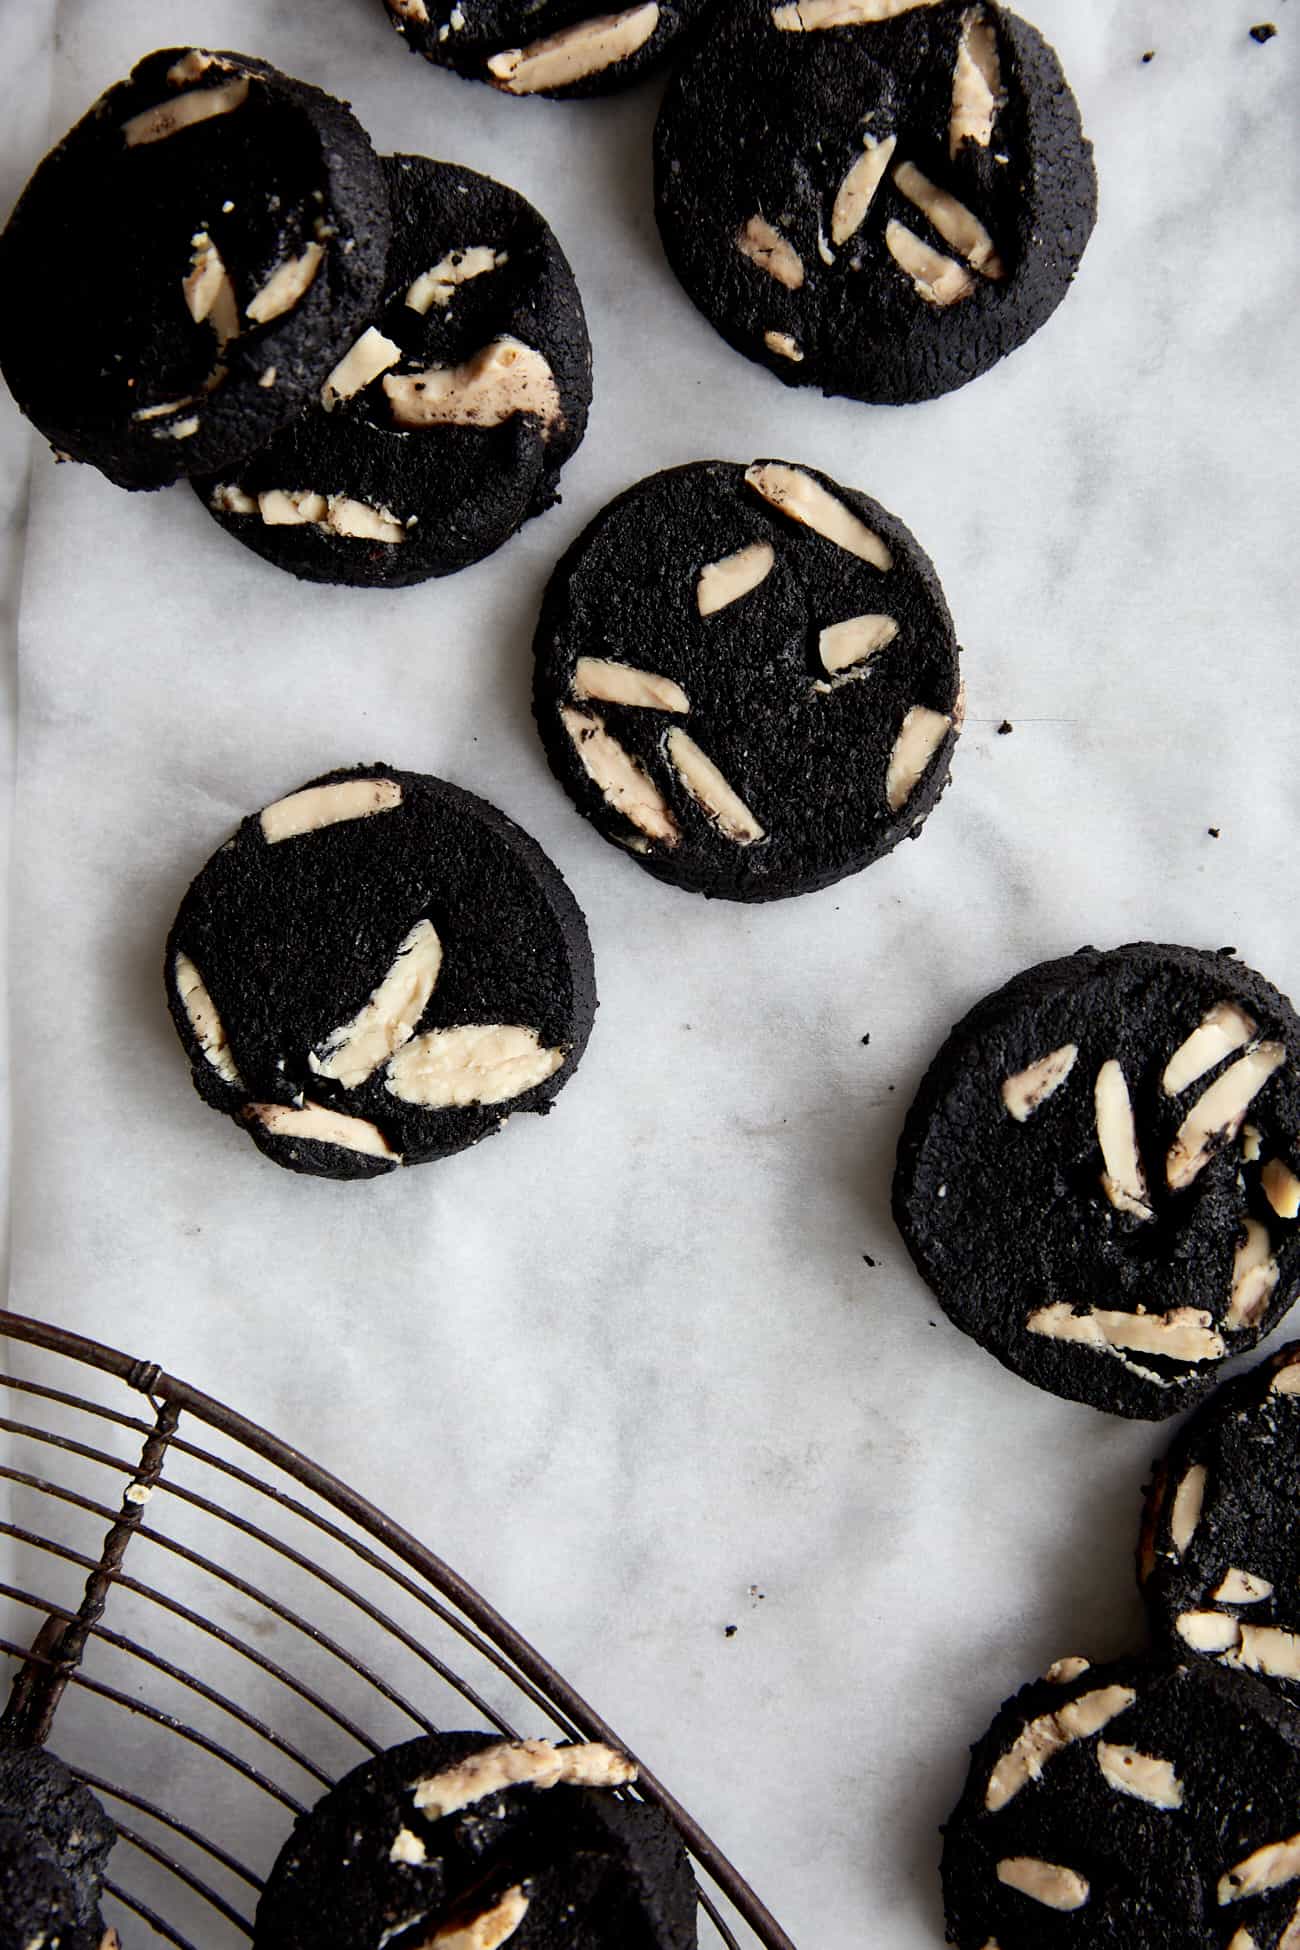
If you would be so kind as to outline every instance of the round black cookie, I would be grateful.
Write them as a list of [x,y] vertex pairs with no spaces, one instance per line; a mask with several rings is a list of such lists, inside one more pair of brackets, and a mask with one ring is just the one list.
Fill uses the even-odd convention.
[[556,501],[559,471],[583,437],[591,394],[591,350],[580,298],[567,260],[543,218],[517,193],[469,170],[414,155],[383,158],[392,203],[393,235],[385,290],[360,337],[327,380],[318,401],[260,451],[194,487],[221,525],[269,561],[307,579],[367,586],[404,585],[457,571],[497,549],[526,519]]
[[441,780],[376,765],[329,773],[246,819],[188,889],[167,944],[165,972],[170,1010],[204,1101],[239,1121],[266,1154],[289,1169],[334,1178],[362,1178],[450,1155],[497,1131],[514,1112],[547,1111],[582,1056],[597,1006],[590,946],[581,912],[557,870],[529,836],[489,804]]
[[1164,1667],[1135,1659],[1097,1668],[1065,1659],[1003,1706],[988,1733],[974,1746],[968,1783],[944,1832],[942,1872],[949,1941],[963,1950],[1093,1950],[1279,1950],[1300,1913],[1300,1749],[1295,1716],[1252,1681],[1193,1667]]
[[871,402],[898,403],[937,397],[978,376],[1037,331],[1065,296],[1095,222],[1096,186],[1091,150],[1056,55],[1032,26],[988,0],[734,0],[669,86],[655,134],[656,210],[668,261],[693,301],[728,342],[785,381]]
[[[305,1950],[328,1941],[332,1950],[417,1949],[439,1932],[484,1921],[468,1942],[510,1943],[511,1950],[691,1950],[696,1941],[696,1890],[682,1842],[656,1808],[568,1778],[629,1780],[636,1772],[606,1747],[551,1748],[544,1742],[511,1743],[480,1733],[446,1733],[413,1740],[357,1767],[299,1820],[271,1871],[256,1916],[254,1950]],[[433,1796],[441,1789],[452,1805],[442,1814]]]
[[1226,952],[1214,953],[1143,943],[1104,952],[1091,948],[1025,972],[980,1004],[954,1029],[925,1076],[902,1133],[893,1190],[894,1216],[917,1266],[950,1317],[1008,1367],[1046,1389],[1115,1413],[1158,1420],[1208,1393],[1221,1358],[1251,1349],[1291,1306],[1300,1276],[1297,1221],[1269,1195],[1276,1167],[1300,1167],[1300,1024],[1286,998]]
[[[21,1745],[7,1737],[0,1737],[0,1824],[17,1824],[34,1836],[38,1852],[49,1856],[50,1870],[38,1872],[33,1865],[33,1887],[47,1892],[61,1919],[86,1931],[103,1933],[98,1906],[108,1859],[117,1839],[117,1829],[95,1795],[56,1756],[43,1749]],[[24,1850],[6,1857],[5,1876],[21,1877],[20,1859],[27,1859]]]
[[[1265,1363],[1219,1389],[1179,1433],[1147,1491],[1139,1555],[1139,1574],[1156,1639],[1176,1657],[1203,1659],[1218,1667],[1253,1672],[1295,1705],[1300,1703],[1300,1535],[1295,1520],[1300,1501],[1300,1344],[1291,1344]],[[1300,1195],[1300,1184],[1285,1190],[1288,1209]],[[1269,1180],[1276,1187],[1282,1183],[1280,1171]]]
[[346,105],[245,55],[177,48],[155,51],[102,97],[36,170],[0,239],[0,363],[17,403],[63,457],[91,462],[122,487],[151,488],[220,467],[263,443],[310,399],[360,330],[381,291],[389,234],[388,199],[378,158]]
[[706,11],[710,0],[646,0],[614,13],[592,14],[590,0],[382,0],[392,24],[413,51],[468,78],[488,82],[506,94],[574,98],[608,94],[632,83],[657,62]]
[[744,465],[712,460],[673,469],[640,482],[606,507],[563,557],[548,584],[535,641],[534,711],[551,766],[583,815],[656,877],[711,896],[756,902],[809,892],[861,869],[918,829],[943,791],[962,713],[957,640],[934,569],[908,530],[873,500],[811,469],[773,460]]

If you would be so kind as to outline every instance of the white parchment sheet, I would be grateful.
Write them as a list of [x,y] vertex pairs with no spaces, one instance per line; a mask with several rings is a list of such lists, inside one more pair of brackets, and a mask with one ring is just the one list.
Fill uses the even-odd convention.
[[[185,489],[129,497],[88,470],[56,465],[3,401],[8,618],[17,626],[16,774],[8,912],[13,1145],[11,1304],[161,1361],[344,1474],[470,1576],[640,1748],[755,1882],[801,1946],[940,1944],[936,1830],[963,1778],[966,1749],[1007,1691],[1063,1652],[1115,1653],[1141,1633],[1130,1565],[1141,1481],[1166,1436],[1036,1394],[951,1329],[911,1269],[888,1216],[889,1170],[905,1105],[951,1021],[1021,966],[1081,945],[1147,937],[1236,947],[1284,989],[1300,991],[1296,888],[1296,121],[1296,0],[1035,0],[1034,17],[1061,52],[1097,146],[1103,214],[1073,294],[1033,343],[965,391],[917,409],[872,409],[789,391],[727,350],[679,292],[660,255],[650,206],[649,141],[660,83],[608,103],[565,105],[504,99],[406,56],[374,0],[69,0],[0,10],[1,180],[11,199],[42,149],[145,50],[190,39],[258,54],[352,100],[380,148],[426,151],[500,176],[540,205],[572,258],[593,327],[597,390],[588,441],[565,472],[563,505],[462,577],[391,595],[300,586],[233,544]],[[644,473],[699,457],[804,460],[869,491],[906,520],[937,563],[963,642],[971,711],[947,794],[918,842],[830,892],[760,910],[706,903],[654,883],[580,822],[547,770],[529,718],[530,634],[550,566],[603,502]],[[328,767],[371,758],[442,774],[500,804],[553,854],[589,915],[603,1003],[587,1057],[554,1111],[442,1166],[346,1187],[282,1174],[194,1095],[162,1001],[162,941],[187,882],[244,814]],[[1281,31],[1262,47],[1247,32],[1267,3]]]

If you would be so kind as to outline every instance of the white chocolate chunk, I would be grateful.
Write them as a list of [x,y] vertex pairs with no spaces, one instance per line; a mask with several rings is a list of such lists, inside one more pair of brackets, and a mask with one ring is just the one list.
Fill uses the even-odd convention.
[[756,542],[704,567],[700,572],[696,588],[697,607],[701,616],[711,615],[739,600],[763,582],[775,564],[775,553],[770,543]]
[[830,673],[834,674],[864,663],[878,651],[893,642],[899,634],[899,625],[893,617],[882,614],[865,614],[825,627],[819,634],[819,654],[823,667]]
[[1191,1543],[1201,1518],[1208,1471],[1204,1464],[1193,1464],[1183,1476],[1173,1499],[1170,1528],[1171,1540],[1178,1555],[1183,1556]]
[[1073,1869],[1029,1857],[1016,1857],[999,1860],[996,1870],[998,1881],[1045,1906],[1058,1911],[1073,1911],[1085,1906],[1089,1896],[1089,1885],[1086,1879]]
[[676,713],[687,713],[690,708],[689,699],[681,687],[668,678],[611,660],[583,657],[578,659],[575,669],[572,690],[576,697]]
[[1181,1614],[1176,1621],[1176,1628],[1180,1636],[1188,1646],[1197,1651],[1220,1653],[1234,1650],[1240,1645],[1241,1627],[1233,1616],[1213,1611],[1198,1611]]
[[412,1037],[436,985],[442,962],[442,945],[430,920],[422,918],[400,942],[392,965],[355,1017],[334,1030],[308,1058],[313,1071],[353,1089],[363,1082]]
[[729,784],[717,766],[684,731],[675,727],[667,735],[666,743],[668,756],[688,793],[714,821],[725,836],[740,845],[748,845],[765,838],[765,830]]
[[1229,1331],[1256,1327],[1265,1312],[1279,1277],[1278,1263],[1272,1255],[1267,1226],[1254,1219],[1248,1218],[1244,1221],[1243,1236],[1235,1251],[1231,1280],[1230,1301],[1224,1324]]
[[1256,1032],[1256,1023],[1234,1003],[1223,1001],[1211,1009],[1197,1028],[1178,1048],[1168,1062],[1162,1077],[1162,1090],[1169,1096],[1177,1095],[1225,1058],[1250,1042]]
[[435,265],[415,279],[407,289],[405,306],[424,316],[434,304],[443,309],[451,303],[457,286],[500,268],[508,261],[508,253],[495,251],[491,246],[474,246],[451,251]]
[[1219,1602],[1246,1605],[1262,1602],[1273,1594],[1273,1585],[1269,1581],[1250,1572],[1232,1568],[1225,1575],[1220,1584],[1211,1595]]
[[892,18],[921,6],[935,5],[938,0],[795,0],[795,4],[779,5],[772,10],[772,22],[779,31],[801,32],[868,24]]
[[214,88],[192,90],[130,118],[122,128],[127,146],[139,146],[162,140],[202,121],[234,111],[244,103],[249,93],[250,78],[243,75]]
[[422,1839],[404,1826],[399,1831],[391,1846],[388,1859],[392,1862],[414,1866],[422,1864],[427,1860],[426,1846]]
[[242,1080],[231,1051],[223,1024],[196,966],[183,952],[177,952],[173,967],[177,991],[194,1034],[207,1061],[227,1083],[240,1088]]
[[890,811],[898,812],[905,806],[953,726],[953,718],[918,704],[910,708],[904,718],[888,762],[885,785],[886,802]]
[[991,142],[995,116],[1006,100],[1001,89],[1000,63],[995,29],[982,6],[973,6],[964,13],[954,69],[949,132],[949,155],[955,160],[963,143],[969,140],[986,149]]
[[541,421],[544,439],[563,418],[558,386],[549,365],[540,352],[507,335],[493,341],[457,367],[434,367],[414,374],[387,375],[382,383],[396,424],[407,429],[439,424],[498,426],[518,414],[533,414]]
[[805,281],[804,265],[797,252],[785,237],[759,213],[745,223],[737,234],[735,240],[737,251],[784,287],[791,290],[799,289]]
[[1259,1848],[1223,1876],[1218,1884],[1217,1901],[1222,1906],[1280,1887],[1300,1876],[1300,1834]]
[[314,281],[324,254],[322,244],[312,241],[300,255],[287,260],[276,268],[246,308],[246,316],[256,324],[264,324],[292,310],[301,300]]
[[518,1025],[484,1024],[430,1031],[406,1043],[389,1061],[384,1088],[403,1101],[430,1109],[458,1108],[476,1104],[493,1105],[521,1096],[554,1074],[566,1060],[564,1049],[542,1047],[535,1030]]
[[260,814],[261,829],[268,845],[316,831],[335,823],[367,817],[396,808],[402,801],[402,789],[398,782],[380,777],[352,779],[332,784],[306,788],[269,805]]
[[1076,1655],[1070,1655],[1054,1661],[1047,1669],[1043,1676],[1046,1682],[1054,1684],[1067,1684],[1090,1669],[1091,1662],[1087,1659]]
[[1132,1747],[1100,1742],[1096,1750],[1099,1767],[1106,1781],[1118,1791],[1163,1809],[1174,1810],[1183,1806],[1184,1791],[1172,1764],[1168,1761],[1147,1755]]
[[190,271],[182,282],[186,305],[196,323],[209,319],[221,347],[239,334],[240,326],[234,289],[219,251],[206,232],[200,231],[194,236]]
[[1300,1679],[1300,1636],[1280,1628],[1242,1623],[1240,1627],[1240,1649],[1224,1662],[1273,1677]]
[[764,334],[764,342],[769,350],[795,363],[801,363],[805,356],[798,343],[790,334],[774,330],[767,330]]
[[845,505],[802,470],[782,463],[753,464],[746,470],[745,483],[788,518],[811,529],[839,547],[885,572],[893,568],[893,556],[883,540]]
[[655,33],[659,20],[659,6],[653,1],[616,14],[590,18],[528,45],[493,55],[486,64],[496,83],[506,91],[517,95],[558,88],[607,68],[637,52]]
[[1078,1055],[1077,1045],[1069,1044],[1054,1050],[1004,1080],[1000,1088],[1002,1102],[1009,1115],[1023,1124],[1067,1079],[1071,1073]]
[[865,153],[854,162],[841,181],[832,209],[831,236],[833,244],[843,245],[859,230],[869,210],[896,148],[897,136],[893,134],[881,139],[865,133],[862,138]]
[[[391,510],[373,507],[347,496],[335,495],[325,496],[310,490],[264,490],[257,496],[257,509],[265,525],[314,525],[343,536],[400,545],[407,539],[406,528]],[[246,512],[241,508],[232,512]]]
[[258,1123],[272,1136],[323,1143],[360,1153],[401,1162],[400,1154],[393,1151],[379,1129],[369,1121],[335,1111],[307,1100],[301,1107],[267,1103],[246,1105],[243,1116]]
[[431,1820],[438,1820],[514,1785],[526,1784],[541,1790],[563,1784],[615,1788],[636,1781],[636,1765],[606,1745],[593,1743],[558,1748],[543,1739],[507,1742],[477,1751],[452,1768],[414,1783],[414,1805]]
[[902,194],[919,209],[939,235],[965,258],[972,268],[989,280],[1000,280],[1006,273],[994,249],[992,238],[978,218],[953,196],[936,185],[911,163],[904,161],[893,170],[893,179]]
[[934,249],[897,220],[891,220],[886,228],[885,237],[887,248],[897,264],[910,278],[917,293],[925,302],[943,308],[968,298],[975,289],[975,280],[963,265]]
[[521,1886],[516,1885],[505,1892],[497,1902],[464,1925],[442,1927],[414,1950],[496,1950],[514,1934],[522,1922],[529,1906],[529,1900]]
[[610,805],[650,838],[675,847],[681,833],[664,797],[642,765],[606,729],[600,718],[568,706],[561,708],[561,719],[587,774],[599,788]]
[[1237,1135],[1249,1106],[1286,1059],[1286,1049],[1278,1043],[1261,1043],[1237,1060],[1197,1100],[1182,1123],[1166,1160],[1166,1179],[1171,1190],[1186,1189],[1208,1162],[1218,1143],[1230,1143]]
[[1025,1324],[1028,1332],[1107,1350],[1128,1349],[1160,1355],[1173,1360],[1192,1362],[1221,1358],[1226,1350],[1208,1311],[1187,1307],[1172,1308],[1168,1313],[1154,1315],[1092,1309],[1082,1314],[1075,1313],[1067,1302],[1059,1302],[1030,1314]]
[[1011,1747],[998,1761],[990,1776],[985,1795],[985,1808],[990,1813],[1001,1811],[1025,1785],[1040,1778],[1047,1763],[1072,1742],[1092,1736],[1135,1702],[1136,1693],[1127,1687],[1111,1686],[1083,1694],[1051,1714],[1043,1715],[1027,1723]]
[[1096,1128],[1105,1166],[1101,1184],[1111,1204],[1117,1209],[1145,1220],[1153,1218],[1137,1142],[1136,1129],[1126,1078],[1118,1061],[1112,1058],[1103,1064],[1097,1075],[1094,1093]]
[[330,373],[321,388],[321,401],[326,410],[331,410],[339,401],[351,398],[401,358],[401,348],[374,327],[369,327],[358,339]]
[[1279,1218],[1290,1221],[1300,1216],[1300,1179],[1281,1159],[1273,1158],[1262,1167],[1260,1178],[1261,1188],[1270,1205]]

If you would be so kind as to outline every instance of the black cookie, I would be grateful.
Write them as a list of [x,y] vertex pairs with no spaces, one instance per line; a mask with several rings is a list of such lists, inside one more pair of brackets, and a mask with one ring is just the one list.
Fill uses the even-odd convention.
[[635,485],[602,511],[561,560],[548,586],[537,633],[534,709],[551,766],[585,817],[660,879],[713,896],[757,902],[815,890],[860,869],[918,830],[944,788],[962,711],[956,636],[934,569],[907,529],[873,500],[810,469],[768,460],[744,466],[714,460],[670,470]]
[[380,163],[346,105],[245,55],[168,48],[151,54],[97,102],[37,169],[0,239],[0,363],[19,406],[64,457],[91,462],[122,487],[151,488],[220,467],[263,443],[310,399],[361,329],[380,294],[389,239],[388,202]]
[[531,838],[488,803],[437,779],[373,765],[330,773],[250,817],[207,864],[185,897],[168,942],[165,973],[170,1010],[191,1062],[195,1087],[209,1104],[240,1121],[266,1155],[292,1170],[337,1178],[360,1178],[450,1155],[497,1131],[515,1111],[546,1111],[581,1059],[597,1006],[590,946],[581,912],[557,870]]
[[[1254,1672],[1294,1704],[1300,1704],[1300,1540],[1295,1513],[1300,1504],[1300,1344],[1291,1344],[1266,1363],[1220,1389],[1179,1434],[1147,1491],[1138,1568],[1156,1638],[1183,1659],[1198,1655],[1223,1668]],[[1300,1205],[1300,1185],[1280,1163],[1264,1180],[1288,1211]]]
[[[93,1930],[99,1923],[98,1903],[109,1856],[117,1839],[117,1830],[95,1795],[54,1755],[42,1749],[18,1745],[8,1738],[0,1738],[0,1822],[15,1822],[32,1832],[49,1855],[61,1881],[58,1900],[74,1924]],[[43,1877],[42,1886],[54,1884],[49,1877]]]
[[1033,26],[986,0],[736,0],[676,76],[664,103],[655,136],[656,209],[668,261],[696,305],[728,342],[787,382],[872,402],[898,403],[939,396],[975,378],[1034,334],[1065,296],[1095,222],[1097,191],[1090,147],[1056,56]]
[[449,0],[383,0],[393,26],[411,48],[432,62],[512,94],[572,98],[609,94],[629,84],[658,62],[707,8],[710,0],[645,0],[615,14],[591,15],[590,0]]
[[266,559],[307,579],[367,586],[407,585],[461,569],[499,548],[526,518],[556,501],[559,471],[583,437],[591,394],[591,350],[579,294],[567,261],[542,217],[516,192],[463,168],[404,155],[383,159],[392,197],[393,235],[386,290],[367,328],[323,386],[322,399],[258,453],[195,488],[222,526]]
[[91,1921],[80,1921],[72,1884],[38,1834],[19,1821],[0,1817],[0,1950],[118,1950],[116,1933],[106,1929],[96,1909]]
[[1093,949],[1029,970],[977,1006],[953,1031],[924,1079],[901,1137],[893,1194],[894,1216],[916,1264],[952,1319],[1015,1372],[1058,1394],[1119,1414],[1157,1419],[1184,1408],[1210,1390],[1219,1360],[1253,1347],[1293,1303],[1300,1275],[1296,1221],[1269,1198],[1275,1165],[1300,1166],[1300,1024],[1285,997],[1225,953],[1139,943],[1103,954]]
[[1068,1659],[1005,1704],[987,1735],[973,1748],[971,1774],[945,1833],[942,1867],[949,1940],[964,1950],[1065,1950],[1279,1950],[1290,1924],[1300,1931],[1300,1740],[1294,1715],[1251,1681],[1194,1668],[1164,1668],[1135,1660],[1098,1668]]
[[255,1950],[307,1950],[328,1940],[332,1950],[370,1950],[380,1942],[411,1950],[445,1931],[479,1922],[478,1932],[455,1942],[510,1943],[510,1950],[691,1950],[696,1941],[696,1892],[685,1850],[664,1817],[646,1803],[614,1798],[609,1787],[634,1777],[635,1770],[604,1746],[552,1747],[544,1742],[504,1743],[491,1734],[447,1733],[411,1741],[357,1767],[297,1822],[267,1881],[256,1916]]

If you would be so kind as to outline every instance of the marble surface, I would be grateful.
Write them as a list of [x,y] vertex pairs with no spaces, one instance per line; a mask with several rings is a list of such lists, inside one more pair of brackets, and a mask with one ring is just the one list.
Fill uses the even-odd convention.
[[[8,203],[43,147],[144,49],[192,37],[261,54],[353,100],[380,147],[422,150],[499,174],[540,204],[572,257],[593,323],[598,385],[589,439],[565,475],[564,502],[495,558],[451,582],[390,594],[304,589],[231,544],[185,490],[134,498],[51,458],[0,400],[7,769],[16,752],[8,904],[12,1113],[11,1303],[163,1362],[351,1478],[476,1582],[642,1751],[756,1883],[801,1946],[939,1945],[936,1828],[963,1777],[965,1751],[1005,1692],[1063,1652],[1115,1653],[1141,1634],[1130,1564],[1140,1484],[1163,1435],[1039,1396],[950,1329],[911,1270],[888,1217],[889,1168],[906,1102],[950,1021],[1021,965],[1080,945],[1149,937],[1237,947],[1284,989],[1300,990],[1295,888],[1297,13],[1279,0],[1272,43],[1248,38],[1265,0],[1035,0],[1034,17],[1062,53],[1098,149],[1103,215],[1074,291],[1047,330],[975,386],[920,409],[868,409],[789,392],[730,353],[689,306],[660,259],[650,206],[648,145],[660,84],[601,105],[508,101],[404,57],[374,0],[63,1],[0,12],[0,186]],[[919,841],[838,889],[763,911],[705,904],[652,883],[579,823],[546,768],[528,718],[529,633],[550,564],[600,505],[639,474],[701,456],[801,458],[873,493],[910,523],[940,569],[964,645],[971,711],[950,790]],[[375,757],[444,774],[500,803],[553,853],[589,914],[604,1003],[584,1066],[555,1111],[439,1168],[343,1188],[279,1174],[192,1093],[161,997],[164,930],[191,875],[242,814],[330,765]]]

